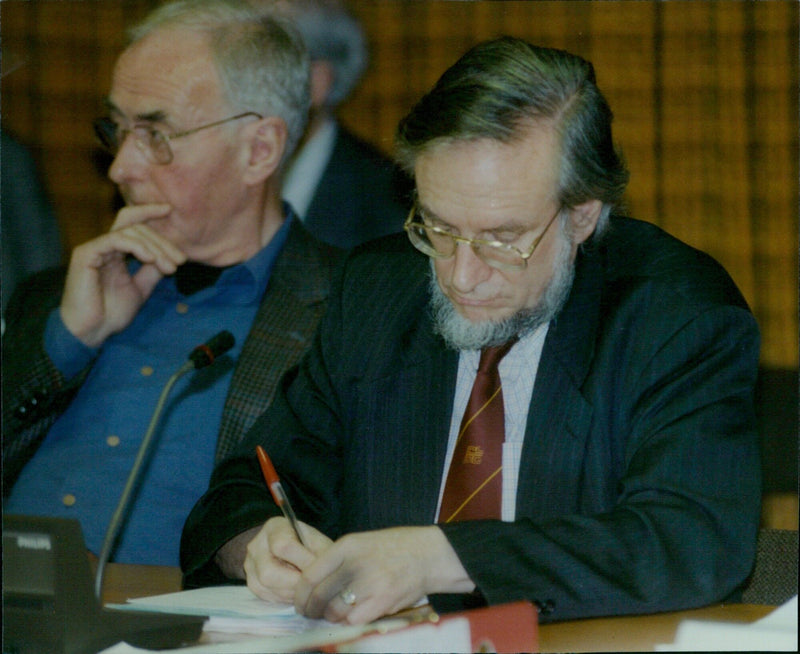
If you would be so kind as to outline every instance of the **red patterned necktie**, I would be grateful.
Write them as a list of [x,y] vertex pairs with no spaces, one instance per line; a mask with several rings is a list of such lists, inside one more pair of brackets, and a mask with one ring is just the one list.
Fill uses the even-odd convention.
[[485,519],[501,519],[502,480],[502,448],[504,440],[504,410],[501,384],[497,365],[516,341],[482,350],[477,374],[462,422],[444,490],[440,512],[440,522]]

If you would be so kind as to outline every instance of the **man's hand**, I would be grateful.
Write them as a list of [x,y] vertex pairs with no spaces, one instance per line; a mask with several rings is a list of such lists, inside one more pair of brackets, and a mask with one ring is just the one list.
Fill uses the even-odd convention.
[[[71,258],[60,309],[62,320],[72,334],[89,347],[99,347],[111,335],[127,327],[163,276],[173,274],[179,265],[185,262],[186,258],[182,251],[146,223],[164,217],[170,212],[170,206],[159,204],[131,206],[122,208],[109,232],[75,248]],[[133,276],[129,274],[125,259],[130,253],[143,264]]]
[[[330,621],[357,624],[365,623],[410,607],[430,593],[449,592],[471,592],[474,586],[442,531],[436,526],[424,527],[401,527],[346,535],[320,553],[312,563],[310,559],[298,560],[298,566],[303,572],[293,571],[290,577],[296,583],[294,602],[297,612],[312,618],[324,618]],[[346,603],[345,599],[350,592],[356,600],[351,604]]]
[[276,517],[267,521],[255,537],[248,545],[243,567],[250,590],[259,597],[266,600],[290,603],[295,602],[295,593],[302,571],[316,560],[318,554],[330,547],[332,542],[329,538],[309,525],[302,522],[299,526],[311,550],[305,548],[298,540],[289,522],[284,517]]

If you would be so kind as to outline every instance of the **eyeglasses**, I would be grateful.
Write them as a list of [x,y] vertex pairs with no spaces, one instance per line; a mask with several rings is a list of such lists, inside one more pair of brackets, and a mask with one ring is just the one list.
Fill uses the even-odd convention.
[[96,119],[93,124],[95,132],[101,143],[112,155],[116,156],[128,135],[133,134],[136,145],[152,164],[167,165],[173,160],[173,153],[170,145],[170,141],[191,135],[197,132],[235,120],[250,116],[261,119],[262,116],[254,112],[246,112],[231,117],[210,123],[188,130],[168,135],[148,124],[138,124],[128,129],[123,128],[115,121],[107,117]]
[[442,259],[454,256],[459,242],[469,245],[480,259],[493,268],[504,270],[518,270],[526,268],[529,259],[553,222],[561,214],[561,206],[547,223],[544,229],[527,250],[522,250],[513,245],[494,240],[472,239],[459,236],[436,226],[426,224],[419,208],[416,203],[409,214],[404,227],[412,244],[420,251],[430,257]]

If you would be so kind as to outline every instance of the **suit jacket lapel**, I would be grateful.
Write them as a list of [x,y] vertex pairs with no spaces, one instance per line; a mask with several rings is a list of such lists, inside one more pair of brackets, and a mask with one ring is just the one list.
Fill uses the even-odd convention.
[[591,423],[593,408],[582,396],[581,389],[592,359],[599,314],[602,283],[602,270],[599,251],[590,250],[579,256],[572,290],[566,305],[550,326],[544,347],[531,400],[522,455],[517,498],[517,515],[541,518],[563,513],[565,509],[578,507],[586,439]]
[[275,264],[265,294],[245,343],[232,379],[225,405],[215,459],[219,461],[235,447],[255,420],[271,402],[283,372],[297,362],[309,346],[324,308],[324,302],[328,295],[330,267],[323,262],[318,243],[311,240],[301,226],[295,221],[291,226],[286,244]]
[[[426,311],[423,325],[418,331],[419,337],[414,340],[407,359],[408,365],[416,367],[415,376],[421,383],[413,394],[420,407],[414,411],[413,436],[419,441],[417,445],[420,456],[414,463],[416,470],[415,496],[407,507],[408,514],[429,522],[434,521],[446,454],[458,365],[458,353],[444,346],[440,337],[436,336],[431,329],[429,316]],[[420,517],[421,506],[425,508]]]
[[[394,355],[380,367],[391,372],[384,377],[370,380],[369,397],[392,399],[377,414],[370,414],[375,423],[374,429],[364,436],[366,447],[375,447],[379,455],[367,455],[367,465],[376,464],[370,472],[381,500],[371,503],[369,524],[383,526],[395,524],[429,524],[434,520],[446,450],[457,367],[458,353],[444,347],[441,338],[433,333],[428,309],[428,262],[424,259],[425,273],[417,276],[413,270],[397,283],[416,286],[407,289],[409,296],[414,298],[412,306],[403,307],[402,320],[392,317],[393,324],[402,324],[402,330],[387,329],[388,338],[398,345]],[[394,465],[389,470],[381,462],[392,461]]]

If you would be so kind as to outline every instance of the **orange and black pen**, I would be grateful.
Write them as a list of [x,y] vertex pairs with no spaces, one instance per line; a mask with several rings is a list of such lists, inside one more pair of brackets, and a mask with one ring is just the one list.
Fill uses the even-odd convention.
[[307,548],[309,548],[301,533],[297,519],[275,469],[266,451],[258,444],[256,451],[260,466],[265,480],[275,502],[291,525],[299,541]]

